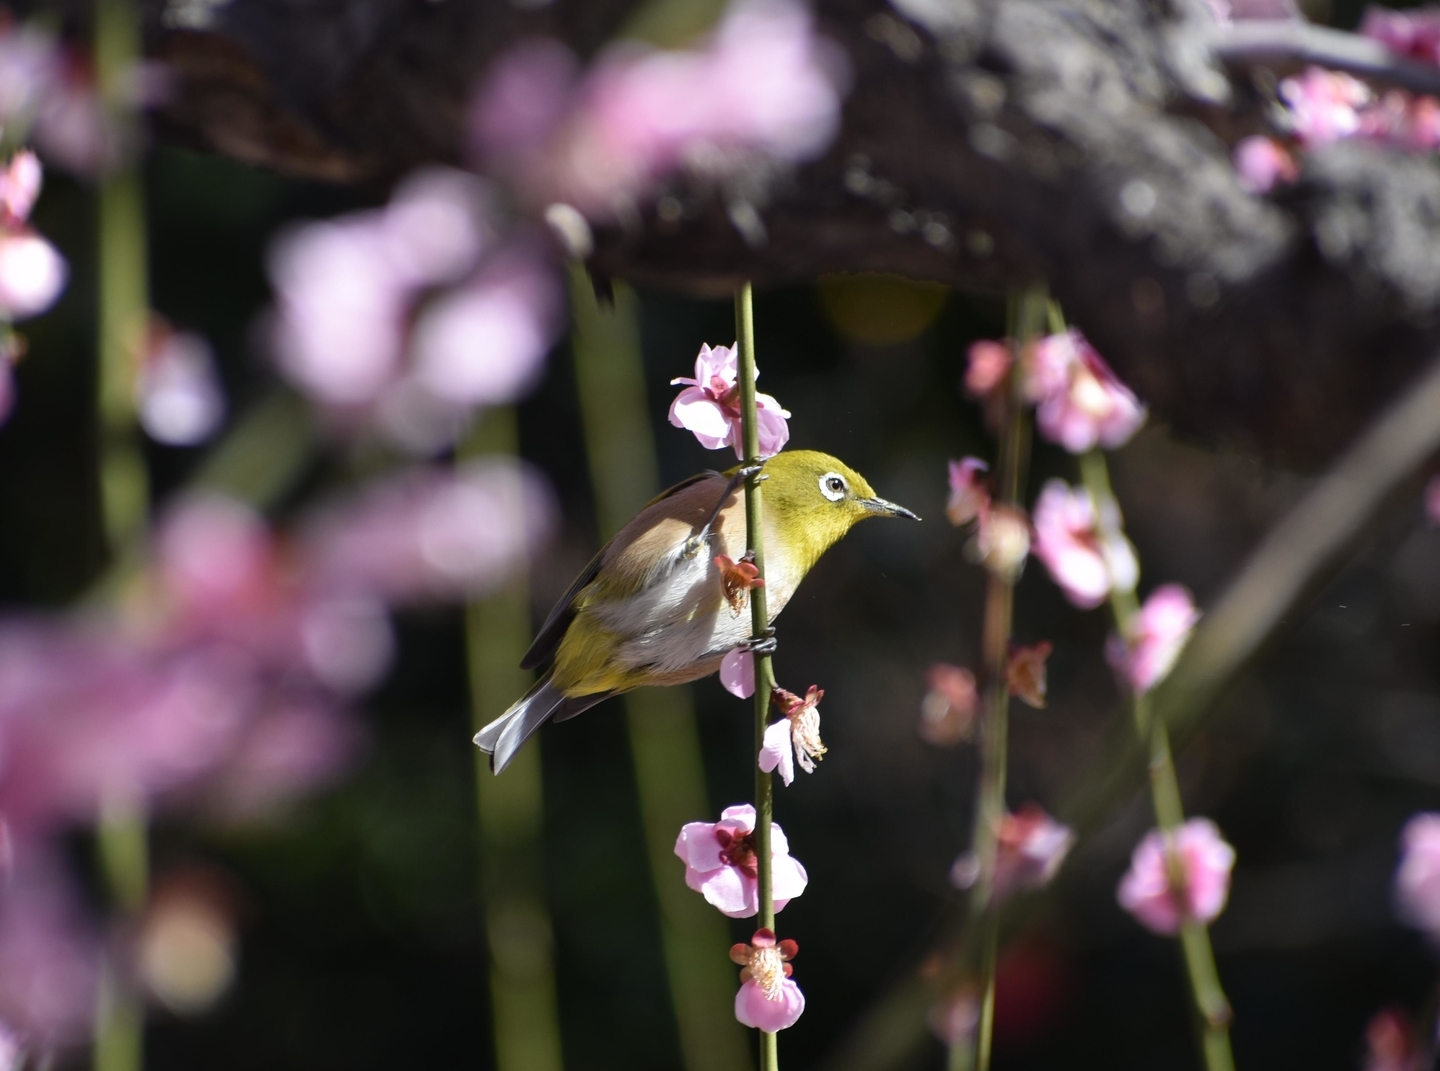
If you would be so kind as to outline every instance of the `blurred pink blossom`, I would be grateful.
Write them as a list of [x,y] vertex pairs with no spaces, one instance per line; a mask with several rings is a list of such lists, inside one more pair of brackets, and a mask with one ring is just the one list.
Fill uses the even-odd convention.
[[966,390],[972,397],[981,398],[989,394],[1004,382],[1013,361],[1010,345],[1006,341],[978,340],[970,345],[964,383]]
[[25,1054],[18,1034],[4,1023],[0,1023],[0,1071],[19,1071]]
[[62,1043],[83,1039],[93,1016],[99,965],[99,937],[86,926],[76,900],[59,875],[59,865],[50,859],[37,860],[7,882],[0,898],[0,1017],[7,1029],[7,1042],[14,1044],[19,1036],[31,1048],[43,1051]]
[[[738,348],[702,346],[696,360],[693,378],[678,377],[671,381],[671,385],[686,385],[671,404],[669,419],[673,426],[690,430],[705,449],[733,447],[738,458],[744,459],[744,447],[738,378]],[[783,448],[789,437],[787,420],[791,416],[772,396],[756,393],[756,417],[759,436],[759,453],[762,458],[772,456]]]
[[22,150],[13,156],[5,170],[0,173],[0,223],[8,227],[17,227],[27,220],[43,185],[43,168],[34,153],[28,150]]
[[730,950],[730,959],[743,967],[740,976],[742,984],[735,1001],[735,1015],[742,1024],[772,1033],[793,1026],[804,1010],[804,997],[797,984],[791,979],[793,969],[789,963],[798,953],[798,944],[792,940],[777,940],[773,931],[763,928],[755,932],[749,943],[736,943]]
[[1044,485],[1034,510],[1035,555],[1045,563],[1055,581],[1073,604],[1083,609],[1091,609],[1103,603],[1112,590],[1131,591],[1138,580],[1139,567],[1133,548],[1121,531],[1118,509],[1111,501],[1099,512],[1088,492],[1082,488],[1070,488],[1061,481],[1052,479]]
[[805,772],[814,773],[815,764],[827,751],[820,737],[818,704],[824,695],[824,690],[812,685],[804,698],[777,687],[772,691],[772,698],[784,716],[766,729],[759,755],[759,768],[765,772],[778,771],[784,784],[788,786],[793,782],[796,760]]
[[723,658],[719,672],[719,678],[723,687],[729,692],[739,698],[749,698],[754,694],[755,684],[754,657],[750,652],[739,649],[728,652]]
[[1370,1018],[1365,1030],[1367,1051],[1363,1071],[1424,1071],[1432,1063],[1417,1040],[1415,1027],[1407,1013],[1401,1008],[1386,1008]]
[[1306,148],[1325,145],[1356,135],[1361,129],[1361,111],[1374,97],[1366,84],[1347,74],[1311,66],[1300,75],[1283,79],[1278,92],[1287,106],[1290,125],[1295,136]]
[[204,337],[188,332],[177,332],[162,326],[152,330],[136,380],[137,415],[144,430],[154,441],[173,446],[194,446],[206,441],[219,429],[225,414],[225,399],[213,352]]
[[1022,510],[1002,503],[993,503],[981,513],[972,546],[973,556],[989,570],[1011,580],[1018,577],[1031,550],[1031,523]]
[[449,470],[418,468],[388,480],[373,483],[348,499],[334,502],[313,518],[302,535],[301,552],[307,571],[319,588],[343,591],[368,591],[389,601],[406,602],[463,598],[494,590],[536,553],[555,527],[556,508],[547,484],[539,475],[516,463],[484,459]]
[[1134,617],[1128,637],[1112,635],[1107,644],[1107,658],[1131,690],[1139,694],[1147,692],[1169,673],[1200,615],[1187,588],[1177,584],[1168,584],[1155,589]]
[[1299,170],[1294,157],[1288,149],[1272,138],[1256,135],[1242,139],[1236,146],[1234,152],[1234,162],[1242,187],[1252,194],[1263,194],[1268,192],[1278,183],[1292,183],[1298,178]]
[[[1129,869],[1122,879],[1117,893],[1119,903],[1143,925],[1156,933],[1171,935],[1178,933],[1183,922],[1190,921],[1208,923],[1219,915],[1226,903],[1235,856],[1234,849],[1224,841],[1214,823],[1204,818],[1193,818],[1169,834],[1156,829],[1147,834],[1135,849]],[[1171,886],[1169,854],[1174,851],[1183,880],[1183,897]]]
[[[1015,893],[1043,888],[1053,880],[1075,840],[1073,831],[1047,814],[1039,805],[1032,802],[1025,805],[1017,812],[1004,814],[997,835],[997,852],[993,894],[997,901],[1003,901]],[[979,874],[979,861],[972,851],[961,856],[952,867],[950,879],[957,888],[966,889],[973,885]]]
[[[726,807],[718,823],[692,822],[682,828],[675,846],[675,853],[685,864],[685,882],[725,915],[737,918],[754,916],[758,911],[757,872],[754,833],[756,812],[750,804]],[[771,823],[772,889],[775,910],[781,910],[789,901],[803,892],[808,880],[804,867],[788,854],[788,842],[779,825]]]
[[961,460],[949,462],[949,485],[950,493],[946,508],[947,517],[954,526],[961,527],[978,518],[990,505],[990,495],[988,479],[984,475],[988,470],[988,464],[979,458],[967,457]]
[[658,52],[628,41],[601,54],[583,80],[576,83],[576,63],[559,44],[527,41],[496,62],[479,89],[472,114],[478,152],[536,206],[565,201],[592,218],[607,217],[646,192],[666,174],[682,166],[722,177],[742,169],[756,156],[791,162],[809,159],[824,149],[838,129],[841,91],[847,80],[843,53],[814,34],[808,10],[792,0],[743,0],[730,6],[710,40],[698,50]]
[[42,99],[56,76],[59,54],[53,35],[31,23],[17,24],[8,13],[0,24],[0,126],[8,131],[31,120]]
[[0,319],[13,321],[28,318],[43,312],[51,306],[64,288],[69,273],[65,261],[51,243],[33,231],[0,229]]
[[1440,10],[1432,6],[1398,10],[1371,4],[1367,7],[1358,30],[1359,34],[1379,41],[1396,54],[1434,65],[1440,65]]
[[1027,399],[1037,405],[1036,424],[1041,435],[1075,453],[1084,453],[1097,445],[1110,450],[1127,443],[1147,418],[1146,410],[1078,331],[1073,328],[1061,334],[1050,335],[1038,341],[1026,356],[1024,390]]
[[1440,944],[1440,813],[1420,813],[1409,819],[1401,835],[1401,860],[1395,876],[1394,894],[1397,911],[1403,920],[1427,934],[1434,941]]
[[954,746],[973,737],[979,696],[973,671],[945,663],[935,663],[927,671],[927,691],[921,702],[920,736],[926,741],[937,746]]

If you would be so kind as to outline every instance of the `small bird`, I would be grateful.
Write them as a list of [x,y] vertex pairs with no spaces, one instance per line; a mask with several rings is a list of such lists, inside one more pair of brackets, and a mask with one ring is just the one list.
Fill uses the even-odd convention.
[[[754,649],[748,587],[736,581],[736,565],[746,553],[746,509],[741,485],[750,471],[739,467],[725,473],[703,472],[672,487],[650,502],[603,547],[553,608],[520,665],[532,669],[554,654],[553,667],[520,699],[473,738],[489,755],[496,774],[506,767],[523,743],[547,720],[565,721],[611,696],[645,685],[671,685],[697,680],[717,671],[726,653],[747,646]],[[763,531],[768,624],[782,611],[811,566],[858,521],[878,515],[919,519],[913,512],[876,496],[865,479],[836,458],[813,450],[784,451],[761,463]]]

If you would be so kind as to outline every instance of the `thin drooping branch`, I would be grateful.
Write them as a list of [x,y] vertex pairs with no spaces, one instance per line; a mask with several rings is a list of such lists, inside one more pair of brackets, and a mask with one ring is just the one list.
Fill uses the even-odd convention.
[[1265,68],[1282,72],[1314,65],[1347,72],[1382,86],[1392,86],[1423,94],[1440,94],[1440,68],[1398,56],[1377,40],[1299,21],[1243,21],[1217,31],[1209,44],[1210,51],[1219,62],[1235,70]]
[[[1180,750],[1218,710],[1218,701],[1263,649],[1277,639],[1306,603],[1344,565],[1361,536],[1387,503],[1440,449],[1440,357],[1425,370],[1262,540],[1237,570],[1228,588],[1205,614],[1170,675],[1152,694],[1152,717],[1164,720]],[[928,985],[911,977],[883,996],[837,1045],[826,1071],[876,1071],[904,1066],[928,1035],[924,1012],[932,994]],[[1137,790],[1146,776],[1145,750],[1123,718],[1113,718],[1113,730],[1098,755],[1075,775],[1056,814],[1084,838]],[[1027,909],[1024,900],[1013,914],[1035,909],[1033,899]]]

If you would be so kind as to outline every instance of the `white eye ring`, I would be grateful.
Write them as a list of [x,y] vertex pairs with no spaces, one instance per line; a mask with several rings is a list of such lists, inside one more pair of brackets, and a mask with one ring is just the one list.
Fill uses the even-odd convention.
[[819,489],[824,497],[833,502],[843,498],[847,490],[846,481],[838,473],[830,472],[819,478]]

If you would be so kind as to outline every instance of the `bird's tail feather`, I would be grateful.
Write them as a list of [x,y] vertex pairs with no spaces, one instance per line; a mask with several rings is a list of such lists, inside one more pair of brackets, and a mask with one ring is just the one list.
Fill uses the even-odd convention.
[[506,768],[525,741],[549,719],[563,720],[576,715],[608,697],[610,691],[569,698],[552,685],[549,675],[540,680],[502,715],[482,728],[474,737],[474,743],[491,757],[492,771],[497,775]]

